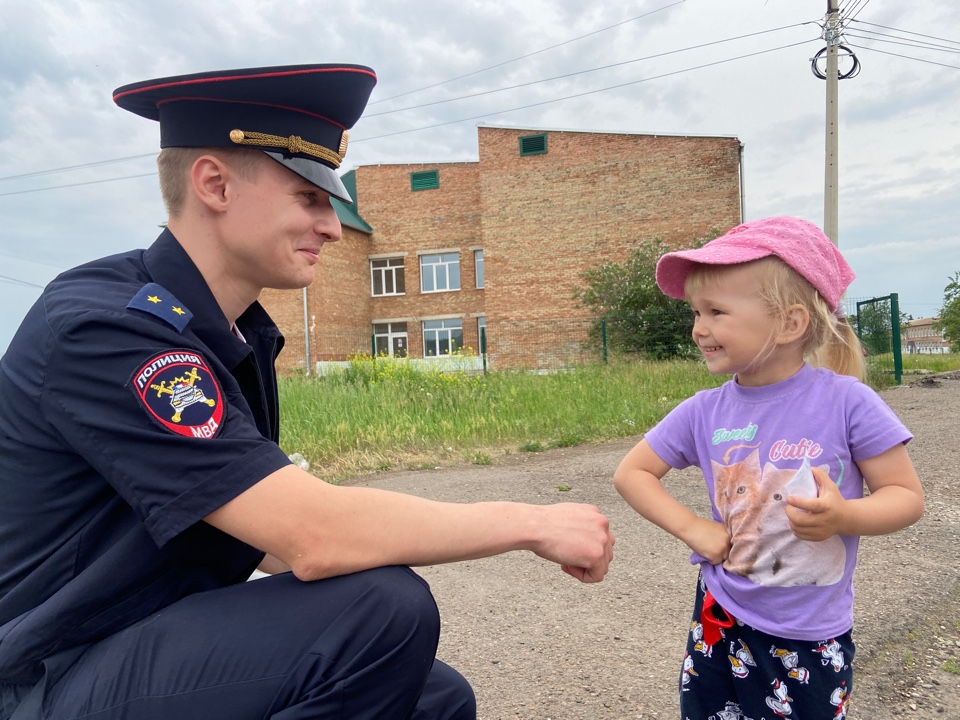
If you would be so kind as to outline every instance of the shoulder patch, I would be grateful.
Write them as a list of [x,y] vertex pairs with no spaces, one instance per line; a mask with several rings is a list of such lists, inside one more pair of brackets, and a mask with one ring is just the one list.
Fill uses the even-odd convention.
[[194,351],[177,349],[163,352],[153,356],[137,369],[128,383],[149,416],[167,430],[183,436],[207,439],[216,437],[221,427],[224,413],[223,393],[216,377],[203,357]]
[[126,307],[130,309],[136,309],[161,318],[181,333],[193,317],[192,313],[169,292],[157,283],[149,283],[142,288],[131,300]]

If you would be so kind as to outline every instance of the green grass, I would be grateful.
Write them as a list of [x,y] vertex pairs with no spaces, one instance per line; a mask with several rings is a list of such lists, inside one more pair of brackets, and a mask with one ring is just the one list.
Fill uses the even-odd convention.
[[487,465],[491,464],[491,458],[489,454],[481,452],[475,452],[471,458],[471,462],[474,464],[483,465]]
[[655,424],[665,413],[696,390],[720,384],[725,379],[711,376],[701,363],[691,362],[594,365],[548,375],[503,372],[478,375],[416,371],[405,363],[380,359],[375,363],[356,359],[346,371],[319,379],[286,378],[280,382],[282,425],[281,446],[288,452],[301,452],[317,475],[333,480],[391,467],[412,469],[466,461],[484,465],[506,452],[534,452],[639,434]]
[[930,355],[908,354],[902,356],[902,360],[904,375],[913,374],[936,373],[950,372],[960,369],[960,353],[949,353],[951,354]]
[[[902,382],[906,383],[923,374],[950,372],[960,369],[960,353],[936,355],[906,354],[902,356]],[[867,382],[876,389],[881,389],[895,385],[894,359],[892,352],[880,355],[872,355],[868,358],[867,367]]]
[[[586,366],[552,374],[500,372],[481,375],[419,371],[403,361],[358,359],[344,371],[322,378],[287,378],[280,381],[282,416],[281,445],[287,453],[300,452],[311,464],[311,472],[332,482],[364,473],[394,469],[427,469],[459,463],[488,464],[508,452],[533,452],[639,435],[657,423],[667,412],[696,391],[720,385],[728,377],[711,375],[700,361],[638,362]],[[917,371],[921,360],[937,372],[960,368],[960,356],[911,356],[911,369]]]

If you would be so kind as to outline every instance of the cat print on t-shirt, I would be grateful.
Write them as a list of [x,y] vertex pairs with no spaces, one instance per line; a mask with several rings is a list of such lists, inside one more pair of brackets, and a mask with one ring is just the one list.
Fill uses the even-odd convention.
[[[731,539],[731,549],[723,567],[729,572],[746,577],[761,585],[768,586],[833,585],[840,580],[845,569],[846,549],[840,537],[836,536],[817,542],[802,540],[793,534],[785,511],[787,497],[792,494],[810,496],[809,485],[815,484],[810,473],[809,459],[805,457],[800,468],[781,468],[768,461],[761,469],[759,450],[753,450],[744,460],[725,465],[712,460],[715,503]],[[829,465],[820,467],[828,473]],[[808,487],[805,492],[798,485]]]

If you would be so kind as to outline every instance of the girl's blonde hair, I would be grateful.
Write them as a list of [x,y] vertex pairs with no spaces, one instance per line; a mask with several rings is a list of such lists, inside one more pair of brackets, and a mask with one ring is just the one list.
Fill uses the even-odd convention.
[[831,310],[822,295],[805,279],[775,255],[757,260],[737,265],[713,265],[697,264],[692,268],[685,281],[685,290],[688,297],[709,282],[722,278],[728,269],[749,267],[753,269],[759,285],[759,299],[779,325],[786,323],[788,307],[798,304],[806,309],[810,321],[801,342],[805,358],[811,365],[828,368],[839,374],[850,375],[863,381],[867,375],[861,342],[845,317],[839,317]]

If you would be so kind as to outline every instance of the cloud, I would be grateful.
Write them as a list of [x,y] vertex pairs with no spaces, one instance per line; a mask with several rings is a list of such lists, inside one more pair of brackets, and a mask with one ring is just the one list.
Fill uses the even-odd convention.
[[[746,218],[789,213],[820,223],[823,215],[825,82],[812,77],[809,60],[820,48],[820,6],[786,1],[728,0],[722,3],[612,0],[588,5],[576,0],[539,0],[510,4],[481,0],[320,3],[315,0],[170,0],[160,3],[119,0],[0,0],[0,273],[47,281],[27,260],[62,267],[151,242],[164,215],[156,187],[157,125],[116,109],[110,95],[117,86],[150,78],[216,69],[300,63],[347,62],[371,65],[380,75],[367,116],[354,129],[346,165],[477,160],[477,124],[603,131],[736,136],[744,143]],[[840,245],[860,276],[852,288],[868,293],[900,292],[904,301],[933,309],[941,300],[943,279],[960,266],[951,242],[960,246],[960,88],[955,70],[881,54],[881,50],[957,65],[955,55],[895,46],[879,35],[856,51],[864,67],[857,78],[840,83]],[[936,37],[960,39],[960,5],[929,0],[863,5],[856,19]],[[37,288],[0,281],[0,298],[10,319],[23,315]],[[88,167],[12,179],[3,178],[87,163]],[[523,83],[535,84],[472,98],[463,97]],[[0,323],[0,350],[13,330]],[[889,30],[854,23],[856,32]],[[454,101],[411,109],[415,105],[447,99]]]

